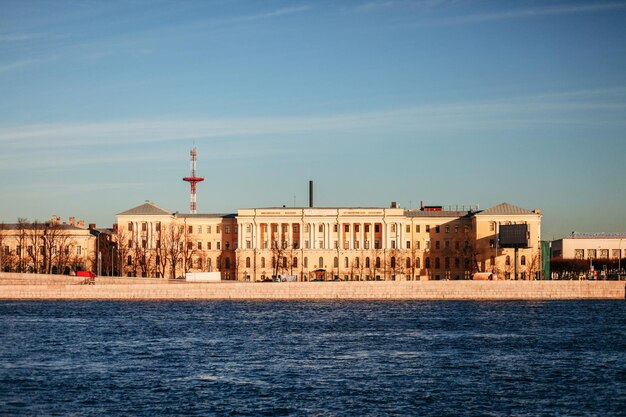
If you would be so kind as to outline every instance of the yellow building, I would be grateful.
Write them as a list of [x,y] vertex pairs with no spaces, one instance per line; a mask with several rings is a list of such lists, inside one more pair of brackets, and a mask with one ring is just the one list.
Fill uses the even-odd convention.
[[[539,210],[531,211],[504,203],[483,211],[445,211],[440,207],[407,210],[395,207],[389,208],[284,208],[242,209],[238,211],[237,222],[240,231],[237,254],[238,262],[237,278],[241,280],[261,280],[280,275],[294,276],[299,280],[325,279],[362,280],[469,279],[472,273],[479,271],[493,272],[502,278],[514,279],[517,264],[518,278],[525,279],[535,278],[539,268],[541,214]],[[509,224],[528,224],[528,246],[519,249],[498,247],[499,227]]]
[[122,271],[122,275],[131,276],[178,278],[191,271],[220,271],[224,280],[235,280],[236,262],[235,253],[237,241],[237,225],[233,214],[190,214],[172,213],[147,200],[144,204],[118,214],[114,234],[117,245],[118,270]]
[[0,270],[6,272],[27,272],[71,275],[80,270],[95,270],[95,258],[97,239],[90,229],[85,227],[82,221],[76,222],[73,217],[69,219],[69,224],[61,222],[60,218],[55,216],[50,221],[42,222],[35,221],[31,222],[25,220],[11,224],[0,224]]

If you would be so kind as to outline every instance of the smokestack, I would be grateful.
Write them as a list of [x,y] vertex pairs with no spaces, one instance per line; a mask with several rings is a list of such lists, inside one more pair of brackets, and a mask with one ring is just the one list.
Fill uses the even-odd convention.
[[309,182],[309,208],[313,208],[314,207],[313,196],[313,182],[311,179]]

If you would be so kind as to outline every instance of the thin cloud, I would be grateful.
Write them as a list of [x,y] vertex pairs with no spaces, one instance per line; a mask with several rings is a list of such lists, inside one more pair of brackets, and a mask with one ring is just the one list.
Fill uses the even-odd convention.
[[41,33],[16,33],[14,34],[4,34],[0,35],[0,43],[6,43],[21,42],[45,37],[45,34]]
[[[349,132],[362,131],[391,133],[395,132],[470,129],[507,129],[531,124],[562,125],[617,126],[626,126],[626,104],[622,99],[626,93],[626,87],[605,88],[607,89],[573,91],[548,94],[521,96],[507,99],[420,105],[403,108],[368,112],[298,117],[202,119],[116,121],[91,123],[36,125],[0,129],[0,142],[15,149],[25,149],[33,147],[44,149],[62,146],[74,146],[79,147],[110,144],[140,144],[176,141],[209,140],[216,142],[247,138],[251,140],[261,137],[281,135],[296,140],[300,134],[308,134],[318,132]],[[604,116],[598,118],[598,111]]]
[[227,19],[226,22],[248,22],[269,19],[293,14],[305,12],[312,8],[309,6],[298,6],[296,7],[292,7],[284,8],[264,13],[261,13],[253,15],[243,16]]
[[601,3],[579,4],[567,4],[555,6],[546,6],[522,8],[502,11],[476,13],[459,16],[453,16],[433,19],[433,22],[442,23],[473,23],[491,21],[514,19],[540,17],[558,15],[592,13],[626,9],[626,3],[621,2],[619,3]]
[[40,63],[43,60],[37,59],[28,59],[24,60],[21,60],[6,64],[0,66],[0,74],[12,71],[33,65]]

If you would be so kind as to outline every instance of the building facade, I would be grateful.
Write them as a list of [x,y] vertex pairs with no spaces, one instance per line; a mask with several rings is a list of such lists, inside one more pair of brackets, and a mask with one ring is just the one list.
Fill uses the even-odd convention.
[[[539,270],[541,214],[539,210],[530,211],[505,203],[486,210],[452,211],[437,207],[409,210],[395,207],[387,208],[263,208],[241,209],[235,214],[186,214],[172,213],[149,202],[118,214],[114,235],[117,242],[117,257],[123,275],[134,276],[178,277],[187,272],[220,271],[223,279],[258,281],[281,275],[288,275],[300,281],[320,279],[365,280],[469,279],[475,271],[490,271],[503,278],[530,279],[537,278]],[[501,224],[528,224],[528,246],[516,250],[497,246]]]
[[607,260],[612,259],[617,260],[626,257],[626,234],[590,233],[578,233],[574,232],[566,237],[553,241],[551,247],[551,257],[557,259],[575,259],[582,260],[605,259]]
[[76,222],[74,218],[70,218],[68,223],[62,223],[59,217],[54,216],[50,221],[42,222],[35,221],[31,222],[24,220],[17,223],[7,224],[0,224],[0,271],[7,272],[23,272],[57,274],[72,274],[77,271],[87,269],[96,270],[96,257],[97,239],[92,230],[86,227],[82,221]]

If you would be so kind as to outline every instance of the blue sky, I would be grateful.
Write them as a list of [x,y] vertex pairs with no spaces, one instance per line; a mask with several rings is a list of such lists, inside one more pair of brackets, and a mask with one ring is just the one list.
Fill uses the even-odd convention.
[[407,208],[427,204],[491,206],[506,201],[529,209],[542,208],[544,238],[550,239],[573,231],[626,233],[626,1],[345,1],[4,1],[0,2],[0,221],[13,222],[19,217],[44,220],[55,214],[111,226],[117,213],[150,200],[170,210],[188,212],[189,186],[181,180],[189,173],[189,149],[195,144],[199,153],[198,173],[207,179],[198,186],[198,212],[235,212],[237,208],[308,204],[308,180],[315,180],[317,206],[388,206],[392,200]]

